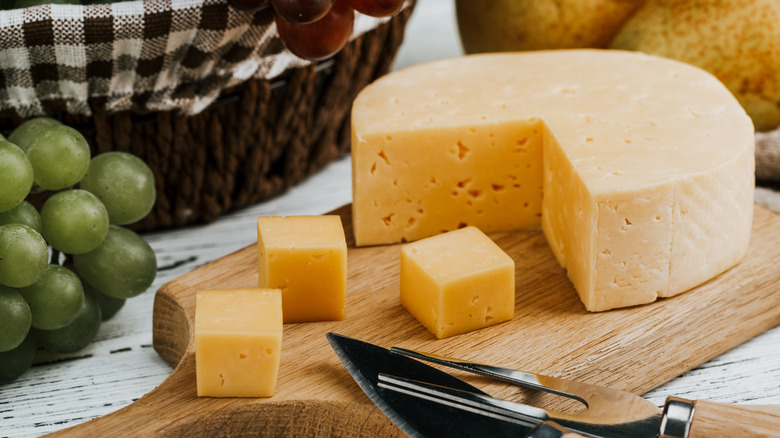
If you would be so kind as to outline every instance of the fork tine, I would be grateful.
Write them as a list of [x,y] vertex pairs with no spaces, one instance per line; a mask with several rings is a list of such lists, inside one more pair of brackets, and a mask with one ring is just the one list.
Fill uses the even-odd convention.
[[[587,407],[586,411],[572,416],[581,419],[589,418],[593,420],[630,407],[632,418],[639,420],[660,414],[660,409],[652,403],[637,395],[627,392],[579,382],[488,365],[445,357],[397,347],[391,347],[390,352],[488,377],[524,387],[543,391],[577,400]],[[556,412],[556,416],[571,417],[569,415]],[[554,412],[547,409],[548,414]]]
[[466,411],[532,428],[549,417],[544,410],[530,406],[499,399],[490,396],[427,383],[385,374],[378,374],[378,387],[387,389],[449,406]]
[[[378,387],[398,392],[488,417],[533,428],[550,419],[547,411],[523,404],[495,398],[490,396],[427,383],[385,374],[378,374]],[[592,434],[594,429],[599,429],[583,423],[575,422],[568,425],[576,432],[588,437],[601,437],[602,435]]]
[[[561,389],[567,385],[562,385],[557,379],[545,376],[541,376],[530,373],[493,366],[445,357],[397,347],[392,347],[389,351],[405,356],[488,377],[508,383],[532,389],[539,390],[570,398],[578,401],[589,407],[588,401],[582,396]],[[540,377],[542,377],[546,384],[541,383]]]

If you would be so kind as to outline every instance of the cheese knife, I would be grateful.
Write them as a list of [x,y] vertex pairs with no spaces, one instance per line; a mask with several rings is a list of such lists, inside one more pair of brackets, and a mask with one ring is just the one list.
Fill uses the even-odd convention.
[[476,393],[486,394],[477,388],[440,370],[413,359],[392,353],[387,349],[362,341],[333,333],[328,333],[327,338],[339,358],[359,386],[386,416],[405,433],[411,437],[431,437],[436,436],[459,437],[511,436],[516,437],[524,437],[539,422],[529,422],[522,424],[497,420],[474,413],[464,412],[456,408],[395,391],[379,388],[378,383],[379,374],[384,373],[427,382],[445,387]]
[[[355,378],[354,370],[372,385],[360,385],[374,401],[387,399],[389,391],[444,405],[460,411],[456,416],[462,416],[464,412],[474,413],[506,423],[523,419],[525,426],[524,433],[533,437],[533,427],[555,432],[552,428],[539,427],[551,422],[586,436],[615,437],[671,437],[780,436],[780,406],[737,406],[704,401],[691,401],[670,397],[662,409],[634,394],[582,383],[442,357],[394,347],[388,350],[360,341],[329,333],[328,338],[347,368]],[[568,414],[493,398],[481,391],[448,385],[440,381],[433,381],[403,373],[404,367],[399,364],[395,373],[386,371],[387,367],[372,367],[356,356],[369,355],[380,350],[388,353],[381,354],[383,363],[395,362],[394,356],[430,362],[486,376],[525,387],[552,393],[580,401],[587,406],[587,411],[576,414]],[[397,425],[418,414],[412,412],[399,419],[388,415]],[[349,339],[349,350],[340,352],[338,347],[344,339]],[[419,433],[413,434],[398,425],[411,436],[434,436]],[[376,404],[387,414],[381,405]]]

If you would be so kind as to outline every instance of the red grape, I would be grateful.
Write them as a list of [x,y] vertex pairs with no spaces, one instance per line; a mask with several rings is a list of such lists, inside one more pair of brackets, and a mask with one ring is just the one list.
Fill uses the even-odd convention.
[[270,0],[277,15],[282,17],[289,22],[297,24],[308,24],[322,19],[330,10],[334,4],[334,0]]
[[254,12],[263,9],[269,5],[269,0],[228,0],[228,4],[229,4],[237,9]]
[[337,0],[329,12],[320,20],[307,24],[295,24],[285,20],[280,14],[276,15],[277,30],[281,39],[287,48],[298,57],[310,60],[322,60],[335,54],[346,44],[352,31],[354,18],[354,11],[345,0]]
[[386,17],[394,15],[400,10],[403,5],[405,0],[349,0],[350,6],[359,12],[374,17]]

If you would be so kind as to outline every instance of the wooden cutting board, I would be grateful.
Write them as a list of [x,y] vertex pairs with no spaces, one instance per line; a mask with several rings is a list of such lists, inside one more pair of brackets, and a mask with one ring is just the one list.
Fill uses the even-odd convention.
[[[176,367],[171,376],[153,391],[122,410],[55,434],[81,436],[398,436],[402,434],[365,396],[337,358],[324,337],[330,330],[387,347],[398,346],[592,383],[642,394],[780,323],[780,268],[780,216],[756,206],[751,246],[746,258],[736,267],[687,293],[646,305],[600,313],[587,313],[538,229],[490,235],[516,262],[517,299],[514,319],[503,324],[439,341],[402,308],[399,301],[399,245],[355,248],[351,229],[350,208],[346,206],[334,212],[342,216],[349,243],[347,317],[345,321],[285,325],[277,393],[271,399],[197,398],[196,393],[192,332],[196,290],[200,289],[254,287],[257,283],[257,249],[254,244],[199,268],[163,286],[156,294],[154,309],[154,347],[163,358]],[[522,401],[530,400],[516,388],[452,372],[496,396]]]

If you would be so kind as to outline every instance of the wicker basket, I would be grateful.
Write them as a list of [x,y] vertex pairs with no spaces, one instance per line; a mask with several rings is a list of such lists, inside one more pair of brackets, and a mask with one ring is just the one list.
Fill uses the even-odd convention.
[[[94,154],[110,151],[126,151],[143,158],[155,173],[158,197],[153,211],[146,218],[131,227],[141,232],[212,221],[225,212],[252,204],[282,192],[347,152],[350,146],[349,115],[352,101],[361,89],[388,70],[403,38],[405,26],[412,12],[411,4],[390,20],[381,23],[350,41],[337,56],[321,63],[289,69],[273,80],[249,79],[238,85],[224,89],[209,107],[193,115],[186,115],[178,111],[145,112],[132,110],[113,112],[96,109],[88,116],[62,112],[46,114],[77,128],[86,136]],[[3,117],[0,112],[0,128],[7,131],[21,122],[22,118],[14,115]]]

